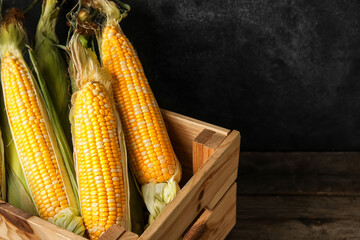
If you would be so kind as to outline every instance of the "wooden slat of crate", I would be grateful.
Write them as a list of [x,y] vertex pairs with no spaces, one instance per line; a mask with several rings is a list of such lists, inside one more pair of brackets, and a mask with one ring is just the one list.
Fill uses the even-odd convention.
[[103,234],[101,236],[99,239],[100,240],[134,240],[138,239],[138,235],[134,233],[127,231],[122,227],[118,225],[114,224]]
[[163,213],[159,216],[155,222],[150,225],[140,237],[139,239],[150,239],[154,240],[161,239],[176,239],[180,236],[196,217],[204,208],[212,209],[217,204],[219,200],[236,180],[239,155],[240,135],[238,131],[232,131],[229,135],[204,165],[186,184],[177,195],[177,197],[164,209]]
[[226,135],[212,131],[212,130],[205,129],[194,139],[193,144],[193,161],[192,159],[193,165],[193,174],[194,174],[199,170],[215,151],[225,139]]
[[67,231],[58,227],[53,224],[39,218],[31,215],[4,202],[0,200],[0,237],[7,239],[38,239],[49,240],[47,239],[56,240],[85,240],[85,238],[79,236],[69,231]]
[[236,183],[234,183],[212,210],[206,209],[197,220],[189,230],[184,237],[183,240],[217,240],[225,238],[236,223]]
[[181,161],[183,177],[181,183],[185,183],[190,179],[193,174],[192,161],[191,161],[193,152],[192,151],[192,147],[194,139],[199,135],[199,133],[205,129],[207,129],[226,136],[231,132],[229,129],[227,129],[201,121],[176,113],[162,109],[162,115],[166,124],[171,141],[175,152],[177,156]]

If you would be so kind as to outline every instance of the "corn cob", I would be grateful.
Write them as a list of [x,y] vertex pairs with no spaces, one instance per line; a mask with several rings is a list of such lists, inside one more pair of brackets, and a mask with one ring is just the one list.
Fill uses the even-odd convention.
[[[16,149],[9,124],[7,114],[5,109],[5,105],[3,97],[0,97],[0,117],[2,130],[2,134],[4,145],[4,154],[6,178],[6,201],[10,204],[27,212],[38,217],[38,213],[34,204],[31,197],[26,181],[24,174],[22,170],[17,150]],[[2,90],[0,92],[0,96],[3,96]]]
[[84,48],[79,41],[79,36],[76,32],[70,41],[69,46],[71,54],[71,61],[74,65],[70,68],[73,72],[71,78],[76,79],[78,91],[73,94],[72,100],[73,106],[71,111],[72,119],[71,118],[73,137],[73,142],[75,149],[76,165],[80,194],[80,203],[85,225],[91,239],[96,239],[113,224],[120,224],[130,231],[130,215],[129,210],[127,165],[125,144],[125,140],[121,129],[121,125],[115,107],[110,86],[111,77],[100,66],[95,54],[90,50]]
[[69,177],[64,165],[64,160],[59,150],[54,131],[51,126],[48,113],[45,107],[43,96],[40,92],[36,82],[27,65],[23,58],[21,49],[25,47],[26,36],[20,20],[21,12],[15,9],[11,9],[7,14],[1,26],[0,32],[1,79],[4,101],[10,127],[14,142],[32,199],[41,218],[50,221],[63,228],[73,231],[78,234],[82,234],[84,229],[82,219],[78,215],[78,208]]
[[37,62],[40,73],[45,80],[47,89],[49,90],[55,110],[60,119],[61,125],[67,140],[71,146],[71,134],[69,118],[68,119],[69,114],[70,96],[69,81],[67,71],[67,67],[59,48],[59,47],[55,45],[60,43],[56,35],[55,30],[57,19],[60,9],[57,5],[57,0],[44,0],[43,3],[41,16],[38,23],[34,40],[34,53],[38,60]]
[[179,189],[178,184],[181,177],[181,168],[173,150],[161,113],[147,80],[137,54],[132,45],[126,37],[120,27],[119,22],[123,17],[119,10],[113,2],[102,0],[92,0],[92,6],[99,9],[107,14],[107,18],[102,31],[100,43],[101,51],[100,50],[103,65],[110,73],[113,78],[113,86],[116,103],[124,128],[130,166],[138,181],[142,186],[142,191],[145,203],[150,213],[149,223],[150,223],[159,215],[162,210],[174,197]]

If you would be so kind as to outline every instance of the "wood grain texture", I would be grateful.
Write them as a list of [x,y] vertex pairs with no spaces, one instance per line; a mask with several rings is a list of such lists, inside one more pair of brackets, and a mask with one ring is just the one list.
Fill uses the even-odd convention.
[[126,232],[122,234],[118,240],[137,240],[139,238],[138,235],[135,234],[131,232]]
[[282,152],[277,153],[263,152],[246,152],[241,154],[239,165],[238,189],[240,194],[268,194],[272,195],[285,194],[308,195],[349,195],[360,196],[360,152],[335,152],[337,153],[327,152],[320,153],[314,152],[292,152],[288,153]]
[[226,135],[220,133],[216,133],[216,131],[204,144],[204,150],[203,148],[204,154],[204,159],[208,159],[220,145],[224,140],[226,137]]
[[101,236],[99,239],[100,240],[134,240],[138,239],[138,235],[134,233],[130,232],[128,232],[121,226],[114,224],[105,232]]
[[224,140],[227,136],[222,133],[218,133],[208,129],[205,129],[201,132],[200,132],[198,136],[196,136],[193,142],[193,174],[195,174],[210,157],[220,145]]
[[297,219],[301,218],[308,219],[360,219],[360,197],[346,196],[341,196],[337,197],[333,196],[295,196],[291,195],[285,196],[286,195],[272,196],[246,196],[238,195],[238,202],[239,206],[237,214],[238,219]]
[[156,221],[150,225],[140,237],[140,239],[150,239],[154,240],[159,239],[176,239],[180,236],[196,217],[203,208],[212,209],[233,183],[236,180],[240,145],[240,133],[234,130],[229,135],[225,140],[198,172],[192,177],[180,191],[177,196],[163,211]]
[[122,227],[118,225],[114,224],[107,230],[103,233],[99,239],[100,240],[116,240],[126,231],[125,228]]
[[228,234],[235,224],[236,220],[236,183],[234,183],[212,210],[206,209],[197,220],[189,230],[184,237],[183,240],[213,240],[224,239]]
[[1,201],[0,204],[0,236],[6,239],[41,239],[48,240],[46,239],[61,240],[84,240],[86,239],[75,234],[71,232],[60,228],[51,223],[37,217],[29,215],[23,211],[12,206],[11,205]]
[[192,168],[192,145],[195,138],[204,129],[208,129],[222,134],[226,136],[230,133],[230,130],[220,127],[185,116],[169,111],[162,109],[162,115],[166,124],[171,141],[175,152],[181,164],[183,173],[181,184],[182,185],[188,181],[191,177],[193,173]]
[[333,219],[332,220],[326,219],[316,219],[312,220],[304,219],[268,219],[264,220],[260,219],[254,220],[238,220],[236,226],[227,237],[226,240],[240,240],[238,239],[247,240],[351,240],[360,239],[360,219],[339,219],[341,220]]
[[193,147],[192,145],[193,152],[192,156],[193,156],[192,164],[193,170],[193,174],[195,174],[202,165],[206,162],[209,157],[206,153],[205,155],[205,150],[204,146],[207,141],[211,138],[211,136],[215,134],[215,132],[207,129],[204,129],[203,131],[198,134],[195,138],[193,142]]
[[359,187],[360,159],[360,152],[272,152],[247,152],[240,155],[237,202],[237,223],[226,239],[231,240],[239,239],[250,240],[254,239],[267,240],[293,240],[307,239],[311,240],[344,239],[360,239],[360,191]]

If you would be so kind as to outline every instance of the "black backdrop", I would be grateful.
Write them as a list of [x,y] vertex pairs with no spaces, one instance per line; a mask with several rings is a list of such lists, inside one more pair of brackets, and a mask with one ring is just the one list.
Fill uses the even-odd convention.
[[[242,151],[335,151],[360,150],[360,2],[356,0],[234,0],[126,0],[132,7],[130,14],[121,24],[125,32],[137,50],[150,83],[160,106],[170,110],[227,128],[240,130],[242,134]],[[26,25],[31,39],[42,6],[38,5],[27,14]],[[63,10],[57,30],[63,44],[67,34],[64,14],[74,6],[75,1],[68,1]],[[15,5],[24,9],[32,1],[26,0],[4,0],[4,9]]]

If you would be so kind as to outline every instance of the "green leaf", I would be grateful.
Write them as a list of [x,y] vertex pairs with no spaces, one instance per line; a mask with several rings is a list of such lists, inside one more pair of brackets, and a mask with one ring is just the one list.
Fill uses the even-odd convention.
[[57,0],[47,0],[43,2],[42,13],[37,26],[34,42],[34,54],[36,57],[39,71],[43,77],[56,111],[59,117],[60,121],[62,127],[69,145],[72,146],[71,129],[69,120],[70,90],[69,84],[70,80],[67,71],[67,65],[61,50],[58,46],[59,42],[55,32],[58,14],[60,10],[57,6]]
[[12,205],[25,211],[35,216],[39,216],[35,206],[26,190],[24,186],[19,179],[15,174],[10,167],[6,167],[7,177],[6,175],[7,183],[7,202]]

